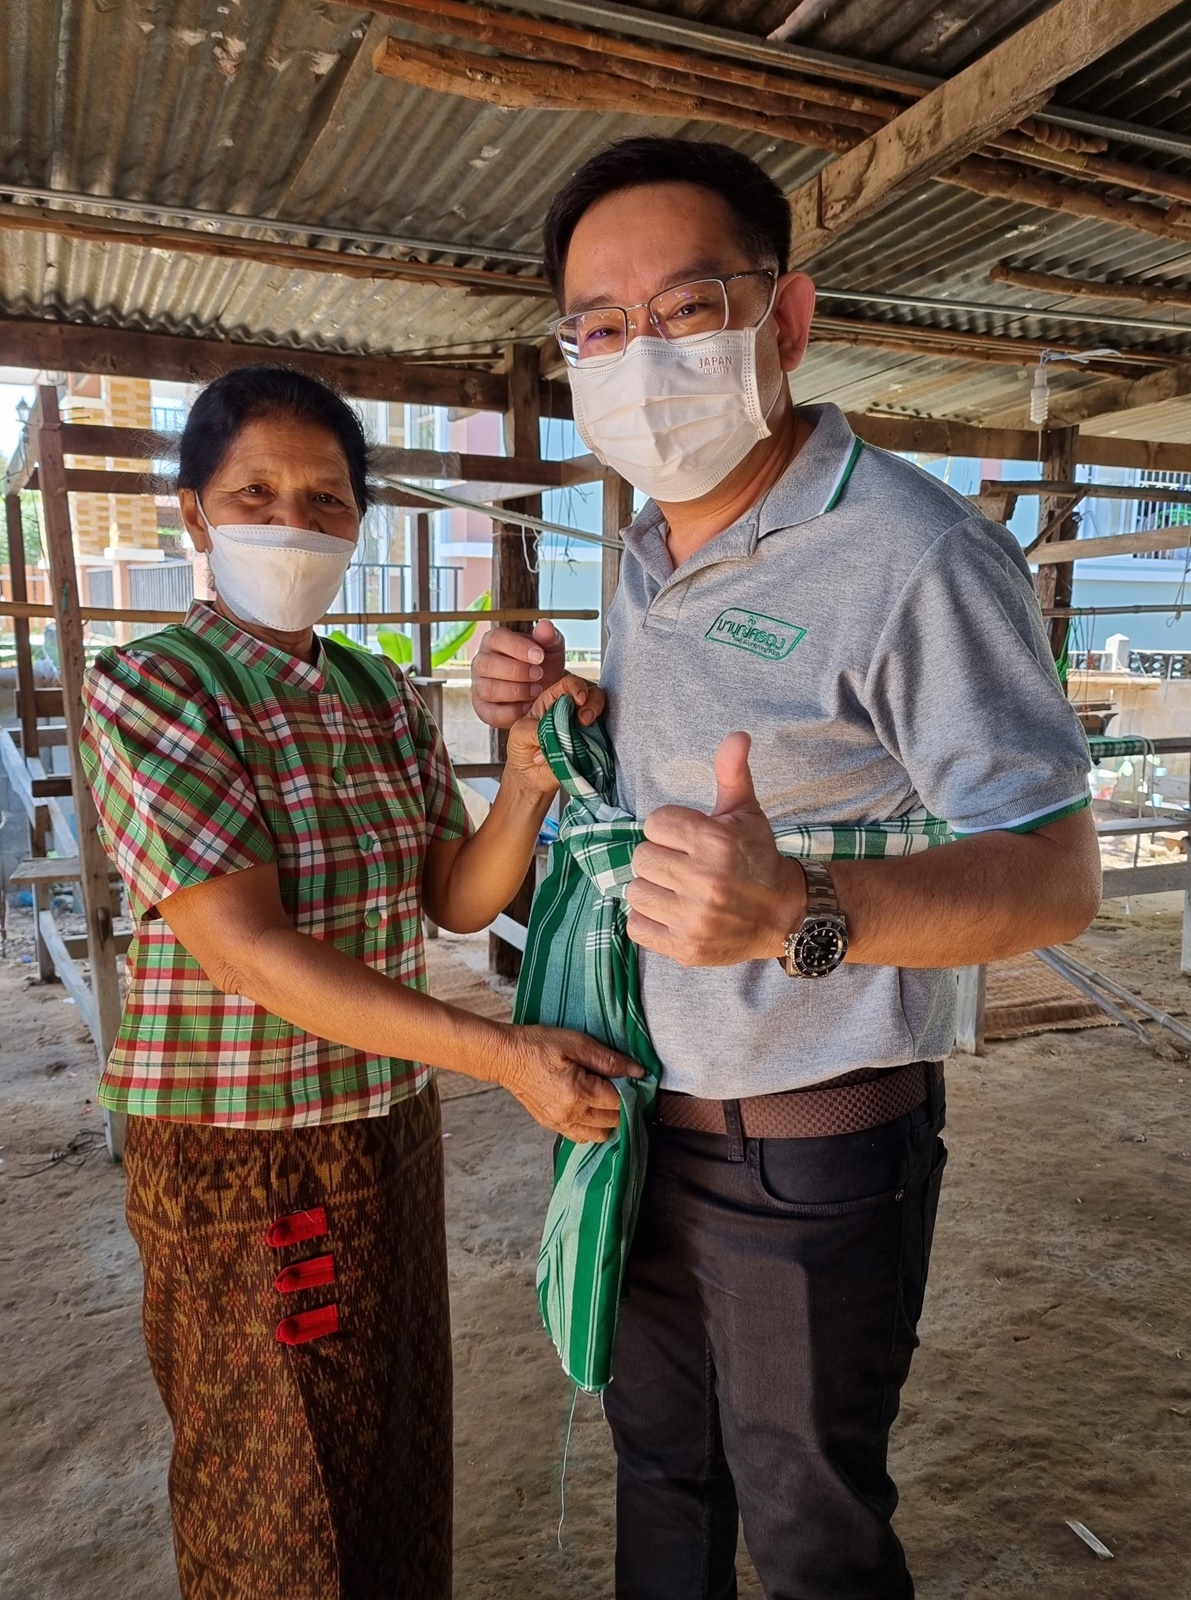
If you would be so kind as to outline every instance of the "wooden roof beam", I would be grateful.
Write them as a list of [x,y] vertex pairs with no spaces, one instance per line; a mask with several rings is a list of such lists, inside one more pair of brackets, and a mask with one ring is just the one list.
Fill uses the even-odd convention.
[[[940,419],[848,413],[848,421],[858,437],[879,448],[897,452],[982,459],[1036,461],[1038,457],[1038,430],[1033,428],[999,428]],[[1096,465],[1126,470],[1191,472],[1191,444],[1161,443],[1080,433],[1076,441],[1076,461],[1082,465]]]
[[[1191,395],[1191,362],[1182,362],[1136,378],[1110,378],[1066,392],[1051,392],[1047,427],[1063,427]],[[1028,414],[1028,408],[1019,406],[989,418],[990,426],[1023,426]]]
[[174,226],[91,217],[44,207],[0,202],[0,231],[31,231],[87,242],[155,249],[302,271],[378,281],[403,281],[439,287],[458,287],[502,295],[549,296],[549,287],[541,277],[442,265],[238,237],[223,232],[215,234]]
[[[229,369],[259,362],[288,364],[322,378],[354,398],[503,412],[507,405],[507,379],[497,372],[423,364],[397,356],[371,356],[322,352],[221,339],[201,339],[48,320],[0,316],[0,345],[9,364],[44,370],[160,379],[203,384]],[[567,384],[553,381],[542,384],[542,413],[566,419],[571,415],[570,391]]]
[[953,177],[953,170],[988,141],[1043,107],[1054,87],[1172,9],[1178,0],[1058,0],[1057,4],[923,98],[854,149],[836,159],[791,195],[796,262],[805,262],[839,236],[874,215],[901,194],[936,176]]
[[1127,282],[1110,282],[1069,278],[1058,274],[1019,268],[1008,262],[998,262],[988,271],[991,280],[1030,290],[1069,297],[1131,302],[1143,305],[1191,308],[1191,288],[1157,283]]

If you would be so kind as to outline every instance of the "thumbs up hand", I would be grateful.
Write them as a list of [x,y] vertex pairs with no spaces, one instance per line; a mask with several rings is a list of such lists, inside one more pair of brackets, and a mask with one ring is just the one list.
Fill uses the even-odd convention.
[[779,855],[771,827],[757,799],[749,766],[750,736],[739,732],[725,737],[715,757],[716,803],[710,816],[686,807],[668,806],[654,811],[645,821],[646,840],[633,855],[634,878],[625,895],[631,910],[626,928],[633,942],[688,967],[729,965],[783,955],[785,938],[805,911],[805,879],[798,864]]

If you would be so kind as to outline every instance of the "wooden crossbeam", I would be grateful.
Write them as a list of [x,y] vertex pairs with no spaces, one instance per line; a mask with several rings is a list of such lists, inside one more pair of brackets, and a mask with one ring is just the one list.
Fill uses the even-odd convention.
[[[1089,420],[1161,403],[1191,394],[1191,362],[1182,362],[1162,370],[1134,378],[1110,378],[1067,392],[1051,392],[1048,425],[1070,426]],[[994,423],[1001,421],[1012,424],[1025,419],[1027,409],[1020,407],[993,419]]]
[[[329,612],[318,625],[371,624],[414,625],[464,621],[530,624],[539,619],[564,620],[596,620],[600,613],[594,609],[539,609],[535,607],[503,607],[486,611],[429,609],[400,612]],[[120,621],[136,623],[168,623],[182,620],[185,612],[144,609],[90,607],[79,607],[79,614],[83,621]],[[27,618],[51,617],[54,613],[50,606],[33,602],[0,601],[0,617]],[[37,691],[54,699],[39,709],[39,715],[63,715],[62,690]]]
[[[502,412],[506,403],[506,380],[496,372],[415,362],[395,355],[346,355],[212,338],[203,339],[30,318],[0,317],[0,347],[8,364],[36,369],[205,383],[227,370],[259,362],[287,364],[321,377],[351,397]],[[544,380],[541,389],[543,414],[564,418],[571,417],[570,390],[565,383]]]
[[69,238],[83,242],[128,246],[374,281],[399,281],[531,297],[549,296],[550,290],[543,278],[482,269],[462,268],[238,237],[222,232],[215,234],[193,228],[101,218],[53,210],[46,207],[0,202],[0,232],[16,230]]
[[805,262],[839,236],[880,211],[897,196],[935,176],[949,173],[990,139],[1042,107],[1054,87],[1172,9],[1178,0],[1060,0],[1053,6],[915,104],[854,149],[831,163],[791,195],[796,262]]
[[[1037,428],[1010,429],[968,424],[939,419],[848,413],[848,421],[857,436],[878,447],[891,451],[994,460],[1037,460],[1039,444]],[[1191,472],[1191,444],[1168,444],[1080,433],[1076,442],[1076,460],[1080,464],[1105,466],[1129,470]]]
[[1030,553],[1029,560],[1038,565],[1057,565],[1102,557],[1140,555],[1165,550],[1186,548],[1191,541],[1191,529],[1185,526],[1120,535],[1049,542],[1040,545]]
[[1191,288],[1158,283],[1110,282],[1070,278],[1059,274],[1018,268],[1007,262],[993,264],[989,271],[990,280],[1030,290],[1076,298],[1088,298],[1118,302],[1125,301],[1143,305],[1191,308]]
[[1020,497],[1043,495],[1064,498],[1083,498],[1130,501],[1141,500],[1163,504],[1191,505],[1191,491],[1146,484],[1136,485],[1122,485],[1053,480],[996,480],[982,480],[981,493],[1011,492]]

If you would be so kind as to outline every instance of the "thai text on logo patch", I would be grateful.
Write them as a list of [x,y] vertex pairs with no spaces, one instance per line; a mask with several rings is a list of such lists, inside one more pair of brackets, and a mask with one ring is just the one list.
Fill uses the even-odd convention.
[[704,636],[709,640],[726,644],[772,661],[782,660],[791,653],[805,635],[806,628],[745,609],[731,608],[721,613]]

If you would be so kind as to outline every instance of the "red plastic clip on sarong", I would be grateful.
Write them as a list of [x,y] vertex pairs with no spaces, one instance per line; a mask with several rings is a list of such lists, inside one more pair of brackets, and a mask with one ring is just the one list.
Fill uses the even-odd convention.
[[287,1345],[299,1345],[339,1331],[340,1324],[338,1304],[331,1304],[289,1316],[278,1323],[275,1336],[278,1342]]
[[329,1230],[326,1210],[321,1206],[283,1216],[274,1221],[266,1233],[266,1241],[269,1246],[276,1249],[326,1235]]

